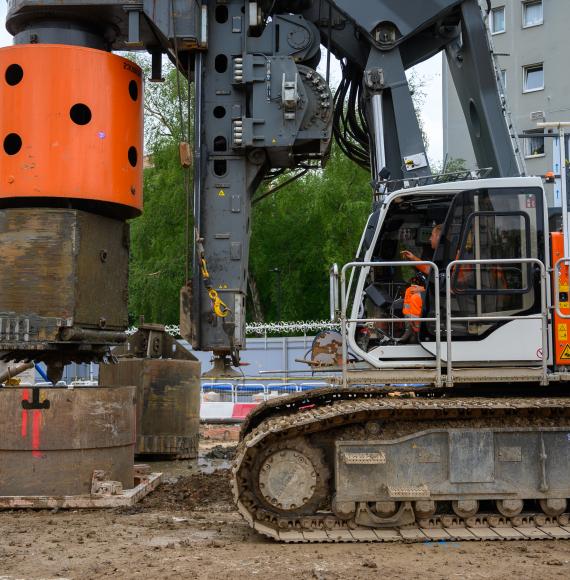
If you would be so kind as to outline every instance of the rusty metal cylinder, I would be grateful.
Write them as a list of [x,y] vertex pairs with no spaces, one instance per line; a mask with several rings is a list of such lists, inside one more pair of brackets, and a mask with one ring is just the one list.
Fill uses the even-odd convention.
[[125,220],[139,215],[142,209],[143,91],[141,70],[134,62],[101,50],[67,45],[29,44],[0,48],[0,269],[3,273],[0,283],[0,358],[26,361],[32,359],[46,362],[50,380],[57,382],[65,363],[98,361],[106,354],[108,346],[122,343],[127,325],[128,227]]
[[127,358],[119,360],[119,364],[101,365],[99,379],[102,384],[117,385],[137,385],[137,434],[136,455],[165,455],[179,459],[197,458],[198,451],[200,416],[200,385],[201,369],[200,362],[195,360],[154,359]]
[[106,471],[110,480],[121,482],[125,490],[133,487],[133,474],[135,431],[135,388],[125,387],[46,388],[28,387],[0,387],[0,496],[58,496],[90,494],[94,470]]
[[141,69],[131,61],[100,50],[64,45],[17,45],[0,49],[0,201],[0,205],[8,199],[31,207],[39,199],[66,199],[89,204],[96,209],[104,207],[123,219],[138,215],[142,209],[142,135],[143,121]]

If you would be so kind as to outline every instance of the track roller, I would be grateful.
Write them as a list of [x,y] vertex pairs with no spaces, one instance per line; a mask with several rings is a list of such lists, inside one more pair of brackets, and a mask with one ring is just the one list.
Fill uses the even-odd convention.
[[523,500],[517,499],[511,499],[507,500],[497,500],[496,505],[498,512],[502,515],[506,517],[513,517],[518,515],[522,512],[524,505]]
[[428,518],[432,516],[436,513],[436,502],[432,500],[419,500],[414,503],[414,511],[417,518]]
[[557,499],[549,498],[539,500],[540,507],[545,514],[552,517],[558,516],[565,512],[567,505],[567,499]]
[[398,504],[393,501],[379,501],[375,503],[374,510],[376,514],[380,517],[386,518],[391,517],[395,515],[398,509]]
[[467,518],[472,517],[478,513],[479,507],[479,502],[476,500],[458,500],[456,501],[452,501],[452,509],[456,515],[462,518]]
[[349,520],[355,516],[356,510],[356,502],[338,501],[334,498],[332,502],[332,510],[336,516],[342,520]]

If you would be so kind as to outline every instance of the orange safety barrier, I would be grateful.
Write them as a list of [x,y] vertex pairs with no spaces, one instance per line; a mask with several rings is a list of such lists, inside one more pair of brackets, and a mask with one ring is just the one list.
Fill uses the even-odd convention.
[[104,51],[66,45],[17,45],[0,49],[0,205],[3,199],[46,198],[63,198],[111,204],[119,217],[133,217],[142,211],[143,120],[142,70],[131,61]]

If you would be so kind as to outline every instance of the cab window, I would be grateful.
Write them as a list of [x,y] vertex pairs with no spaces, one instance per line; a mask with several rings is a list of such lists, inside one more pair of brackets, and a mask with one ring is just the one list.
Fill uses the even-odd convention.
[[[536,258],[544,261],[544,240],[542,206],[542,193],[540,189],[498,188],[462,192],[456,196],[444,225],[436,260],[444,269],[451,262],[457,260],[498,260]],[[539,311],[540,305],[540,292],[536,265],[519,263],[507,264],[461,264],[451,268],[451,316],[490,316],[517,315]],[[502,322],[475,322],[454,324],[454,339],[466,336],[478,335],[482,337]]]

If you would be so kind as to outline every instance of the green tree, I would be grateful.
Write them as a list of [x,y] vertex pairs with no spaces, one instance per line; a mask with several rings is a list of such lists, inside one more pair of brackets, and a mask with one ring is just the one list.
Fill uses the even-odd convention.
[[[186,253],[187,195],[192,189],[191,174],[181,168],[179,153],[179,142],[191,134],[192,104],[188,102],[188,86],[186,80],[169,66],[163,83],[145,83],[145,143],[147,167],[144,171],[144,212],[142,216],[131,221],[131,248],[129,298],[129,310],[133,322],[137,322],[139,315],[144,315],[146,320],[166,324],[177,324],[179,320],[179,291],[185,281]],[[148,62],[137,59],[148,77]],[[188,225],[191,232],[192,224],[190,215]]]
[[[437,175],[444,174],[444,175],[468,171],[467,163],[464,159],[460,158],[446,157],[441,166],[436,165],[432,167],[432,174]],[[453,179],[453,177],[445,177],[440,180],[443,181],[449,181]]]
[[[278,310],[283,320],[312,319],[326,317],[328,310],[328,269],[335,262],[341,264],[351,260],[355,254],[371,205],[369,174],[344,156],[337,147],[333,147],[330,160],[324,169],[309,174],[282,189],[254,206],[250,266],[255,277],[267,320],[276,320]],[[280,295],[281,301],[279,310],[277,304]]]
[[186,192],[178,155],[178,143],[171,141],[165,141],[155,147],[152,154],[153,166],[145,170],[144,181],[144,214],[131,222],[131,246],[129,311],[135,320],[142,314],[149,321],[167,324],[177,324],[179,319],[178,297],[180,289],[185,281],[185,259]]
[[425,104],[427,97],[425,86],[426,86],[426,79],[418,74],[417,71],[412,71],[407,76],[408,84],[413,103],[418,124],[424,145],[426,151],[429,147],[429,141],[422,114],[422,109]]
[[442,171],[449,173],[467,171],[468,169],[466,160],[461,158],[455,158],[450,157],[446,161]]

